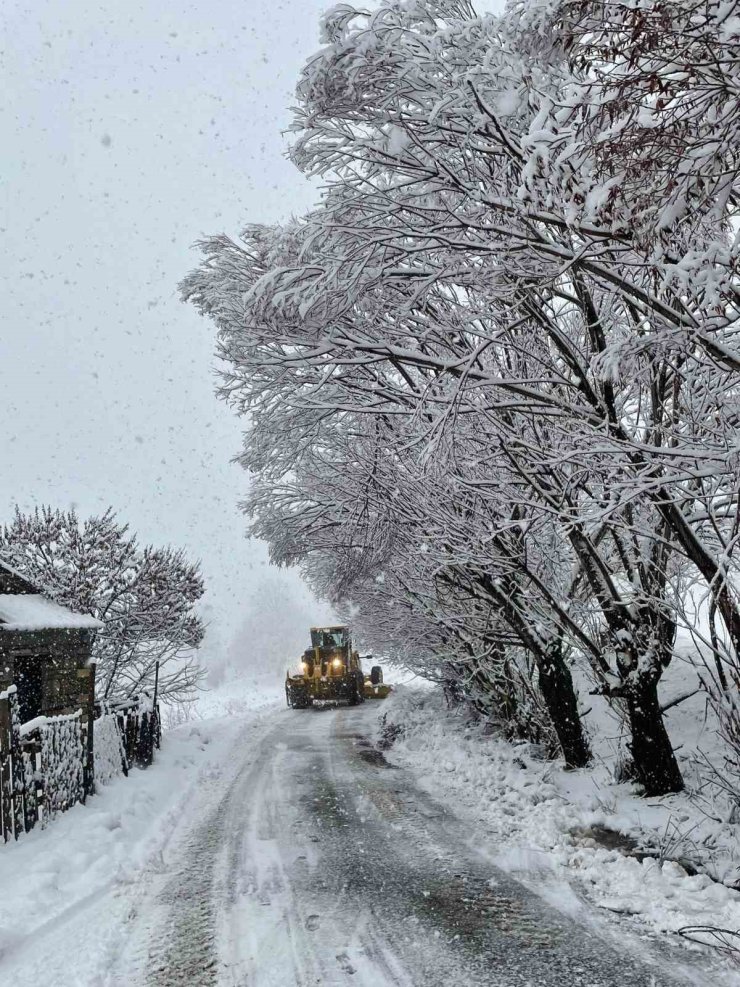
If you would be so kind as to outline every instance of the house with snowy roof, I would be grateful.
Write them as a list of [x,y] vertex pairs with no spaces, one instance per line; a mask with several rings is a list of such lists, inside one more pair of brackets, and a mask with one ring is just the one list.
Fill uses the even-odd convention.
[[37,586],[0,560],[0,692],[15,684],[21,722],[25,723],[37,717],[70,713],[92,702],[91,689],[93,678],[89,667],[96,633],[104,625],[91,616],[74,612],[54,602]]

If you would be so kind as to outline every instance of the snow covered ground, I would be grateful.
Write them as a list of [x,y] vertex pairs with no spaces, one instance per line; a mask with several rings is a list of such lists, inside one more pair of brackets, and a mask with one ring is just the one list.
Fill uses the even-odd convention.
[[[595,769],[568,772],[556,764],[540,760],[531,746],[505,743],[462,712],[447,709],[440,691],[399,689],[384,707],[385,723],[397,736],[387,757],[411,771],[420,786],[468,820],[478,846],[495,846],[491,860],[555,900],[560,907],[582,910],[583,897],[600,908],[626,917],[638,931],[675,933],[688,926],[716,926],[740,932],[740,892],[727,886],[740,878],[737,822],[731,822],[721,798],[709,799],[697,750],[712,750],[712,735],[697,701],[676,708],[669,726],[686,744],[679,754],[688,784],[687,793],[658,799],[640,799],[630,784],[614,784],[613,771],[618,746],[599,748]],[[645,849],[654,855],[640,859],[607,845],[610,840]]]
[[240,737],[245,745],[264,731],[269,709],[277,704],[277,695],[266,693],[250,696],[236,683],[203,696],[188,721],[166,731],[154,765],[146,771],[136,769],[100,788],[86,806],[78,806],[56,818],[46,830],[37,829],[0,850],[0,984],[110,984],[110,970],[120,949],[139,896],[166,870],[165,855],[180,831],[189,827],[208,786],[221,776]]

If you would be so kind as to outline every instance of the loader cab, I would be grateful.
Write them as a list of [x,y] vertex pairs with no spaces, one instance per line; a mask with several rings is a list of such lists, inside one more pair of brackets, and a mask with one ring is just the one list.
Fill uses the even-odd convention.
[[349,629],[345,626],[336,626],[323,628],[315,627],[311,628],[311,641],[313,649],[326,650],[345,650],[350,646]]
[[318,671],[321,677],[333,677],[345,675],[351,662],[351,642],[349,628],[343,625],[326,627],[312,627],[310,631],[312,648],[304,654],[304,662],[310,670],[309,674],[314,674],[314,670]]

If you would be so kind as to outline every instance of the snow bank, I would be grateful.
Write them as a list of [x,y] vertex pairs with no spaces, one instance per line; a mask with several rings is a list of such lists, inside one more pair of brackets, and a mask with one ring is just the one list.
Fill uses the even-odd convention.
[[0,961],[11,950],[34,938],[50,922],[91,896],[116,884],[131,881],[137,871],[150,865],[177,822],[178,808],[197,778],[199,765],[208,760],[203,735],[188,728],[170,733],[153,767],[145,771],[133,770],[128,778],[120,777],[103,788],[84,805],[77,805],[59,817],[45,830],[37,828],[17,841],[0,848],[0,877],[3,893],[0,897]]
[[191,711],[194,720],[208,720],[213,718],[238,716],[270,709],[277,705],[285,705],[284,681],[281,676],[274,684],[256,683],[251,675],[246,674],[221,683],[215,688],[203,691],[199,693]]
[[[0,847],[0,984],[12,973],[14,983],[34,983],[28,956],[44,956],[50,984],[65,983],[65,971],[69,969],[69,938],[59,934],[68,924],[75,938],[82,913],[91,908],[85,919],[86,945],[103,978],[110,953],[117,946],[131,902],[127,889],[144,884],[163,869],[163,853],[200,789],[222,770],[238,732],[252,724],[259,730],[260,714],[242,711],[241,716],[186,723],[166,733],[153,765],[144,771],[133,767],[128,776],[111,777],[85,805],[78,805],[54,820],[45,831],[37,828],[14,843]],[[57,943],[66,944],[56,963],[54,951],[62,948]]]
[[[660,799],[640,799],[631,785],[614,783],[608,762],[599,759],[593,769],[568,772],[559,764],[538,760],[529,744],[512,745],[495,736],[486,725],[447,708],[440,693],[401,688],[383,705],[381,737],[392,744],[390,758],[412,771],[421,786],[475,825],[475,843],[491,850],[494,863],[519,875],[573,880],[598,907],[633,916],[635,921],[660,932],[676,933],[682,927],[707,924],[740,931],[740,893],[702,873],[695,874],[667,857],[688,855],[696,865],[717,870],[728,880],[737,876],[737,826],[709,817],[693,791]],[[624,855],[615,844],[649,848],[657,856],[643,859]]]

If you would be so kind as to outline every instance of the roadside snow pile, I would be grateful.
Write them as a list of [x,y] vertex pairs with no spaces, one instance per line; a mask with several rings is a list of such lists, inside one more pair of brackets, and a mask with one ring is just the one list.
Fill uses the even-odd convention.
[[[234,676],[220,683],[216,686],[199,692],[194,703],[182,711],[187,721],[209,720],[221,717],[236,717],[285,705],[285,690],[282,676],[276,677],[274,682],[265,683],[257,682],[248,674]],[[177,718],[170,717],[170,725],[176,725]]]
[[607,760],[597,757],[593,769],[566,772],[561,763],[543,762],[529,743],[510,744],[492,734],[486,724],[447,708],[440,691],[422,691],[400,688],[385,704],[381,720],[381,746],[392,746],[392,759],[413,772],[422,787],[476,825],[474,841],[482,850],[492,849],[494,862],[503,869],[540,878],[550,872],[577,880],[591,901],[603,908],[635,917],[658,931],[674,933],[685,927],[705,925],[740,931],[740,892],[695,871],[713,871],[728,882],[738,879],[738,826],[725,820],[711,817],[692,791],[659,799],[640,799],[631,784],[615,784]]

